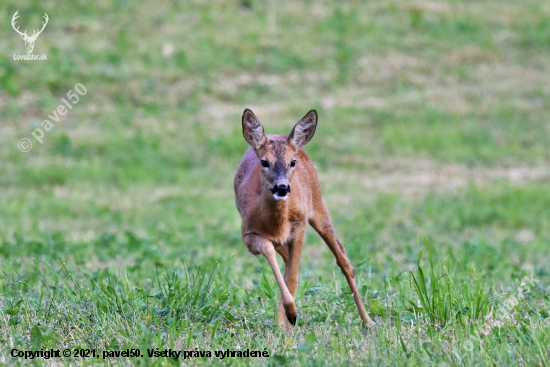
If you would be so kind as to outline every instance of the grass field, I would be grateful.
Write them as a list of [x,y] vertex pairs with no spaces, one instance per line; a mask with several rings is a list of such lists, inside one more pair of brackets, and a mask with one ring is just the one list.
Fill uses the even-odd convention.
[[[137,1],[5,1],[0,10],[0,243],[0,364],[40,364],[45,361],[11,358],[11,350],[83,348],[112,351],[139,348],[144,357],[98,359],[54,358],[56,364],[230,365],[311,366],[419,365],[426,366],[550,366],[550,37],[550,3],[543,1],[286,1],[234,0],[142,3]],[[310,108],[319,111],[319,127],[306,151],[316,165],[326,201],[339,236],[357,272],[357,283],[377,328],[363,328],[347,284],[325,244],[313,230],[307,232],[296,299],[298,322],[292,333],[277,329],[274,318],[280,294],[267,261],[249,254],[240,236],[240,218],[234,204],[233,176],[247,145],[241,133],[241,113],[246,106],[252,109],[270,133],[287,133]],[[25,54],[24,42],[9,24],[18,9],[20,29],[39,27],[44,11],[50,19],[33,52],[47,55],[47,61],[14,61],[13,54]],[[31,135],[79,82],[88,90],[39,142]],[[147,349],[211,351],[213,357],[147,358]],[[266,350],[271,358],[216,358],[215,350]],[[30,152],[20,152],[17,143],[26,137],[34,144]]]

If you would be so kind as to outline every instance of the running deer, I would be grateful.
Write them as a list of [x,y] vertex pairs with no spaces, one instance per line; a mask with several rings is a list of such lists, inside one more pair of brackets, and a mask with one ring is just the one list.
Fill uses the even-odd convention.
[[[250,146],[247,150],[237,170],[234,182],[236,205],[242,219],[242,238],[248,249],[254,255],[263,255],[267,260],[275,276],[281,295],[277,313],[279,327],[291,327],[296,324],[297,316],[294,298],[297,287],[298,268],[302,251],[305,231],[308,223],[319,233],[334,255],[338,264],[345,276],[364,324],[374,325],[365,309],[355,281],[356,273],[347,256],[345,249],[336,236],[330,215],[321,195],[320,184],[313,164],[302,148],[311,140],[315,132],[318,118],[315,110],[311,110],[296,125],[288,135],[266,135],[261,123],[251,110],[245,109],[242,119],[243,136]],[[284,278],[279,269],[275,252],[279,253],[285,264]]]

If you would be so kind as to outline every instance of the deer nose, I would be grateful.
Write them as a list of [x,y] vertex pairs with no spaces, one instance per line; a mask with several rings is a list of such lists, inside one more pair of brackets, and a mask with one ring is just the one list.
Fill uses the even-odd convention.
[[289,193],[291,192],[290,186],[288,185],[283,184],[279,185],[275,185],[272,190],[271,190],[273,194],[277,194],[279,196],[285,196]]

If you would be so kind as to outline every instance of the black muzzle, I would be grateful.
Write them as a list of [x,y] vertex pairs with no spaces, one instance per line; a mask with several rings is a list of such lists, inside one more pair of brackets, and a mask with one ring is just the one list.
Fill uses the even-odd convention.
[[275,185],[271,190],[274,195],[276,194],[277,195],[283,197],[290,193],[291,191],[290,186],[284,185]]

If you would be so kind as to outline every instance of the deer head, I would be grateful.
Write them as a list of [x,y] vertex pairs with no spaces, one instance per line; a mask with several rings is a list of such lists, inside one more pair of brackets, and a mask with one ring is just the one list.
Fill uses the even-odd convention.
[[280,201],[285,201],[288,197],[291,191],[291,183],[296,163],[296,156],[299,150],[311,140],[315,132],[317,121],[317,114],[315,110],[312,110],[297,123],[286,139],[282,140],[270,139],[266,135],[262,125],[258,119],[251,110],[247,109],[244,112],[242,121],[244,138],[253,148],[260,161],[261,168],[261,180],[263,185],[270,190],[275,200]]
[[32,36],[28,36],[26,32],[27,31],[26,29],[23,33],[19,31],[19,27],[16,28],[16,23],[15,25],[16,20],[19,16],[17,10],[12,19],[12,23],[11,23],[14,30],[21,35],[21,36],[25,42],[25,47],[28,54],[32,53],[34,46],[36,40],[40,33],[43,31],[47,24],[49,19],[46,13],[44,17],[45,21],[41,30],[40,31],[34,30],[33,34]]

